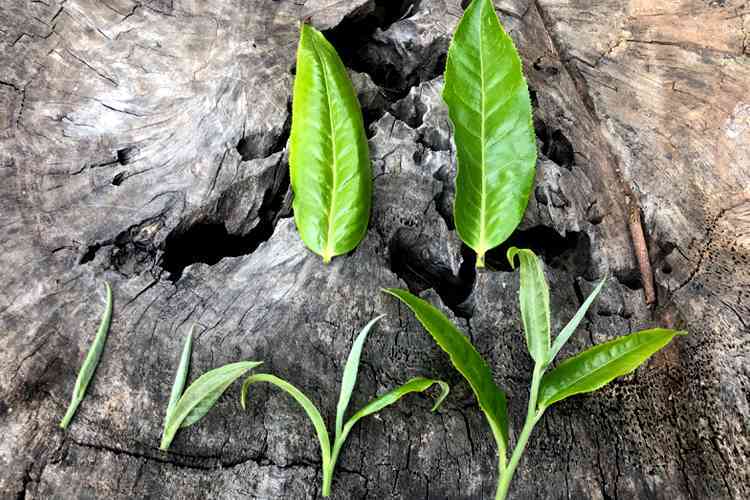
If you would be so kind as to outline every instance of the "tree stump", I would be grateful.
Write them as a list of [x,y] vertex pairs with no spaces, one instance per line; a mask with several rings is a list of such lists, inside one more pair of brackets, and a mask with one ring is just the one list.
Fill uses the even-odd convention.
[[[494,442],[469,388],[409,312],[379,291],[382,286],[407,286],[451,314],[490,363],[498,382],[509,394],[512,428],[520,430],[532,365],[525,349],[517,303],[518,278],[503,261],[507,245],[523,245],[543,256],[552,291],[553,329],[559,332],[598,279],[610,275],[606,288],[563,355],[634,330],[661,324],[690,331],[636,372],[593,395],[574,398],[552,408],[534,434],[511,489],[512,499],[747,498],[750,494],[750,68],[750,4],[732,0],[605,1],[563,0],[495,0],[499,15],[521,51],[532,94],[540,154],[537,181],[525,220],[508,242],[487,257],[492,270],[475,273],[473,257],[458,240],[451,220],[455,158],[447,112],[440,96],[447,46],[465,3],[459,0],[272,0],[197,2],[174,0],[6,0],[0,10],[0,425],[0,493],[3,498],[317,498],[320,494],[320,454],[311,425],[293,400],[268,386],[254,389],[247,412],[240,411],[234,387],[198,425],[180,431],[169,454],[157,450],[167,400],[185,332],[198,324],[190,379],[224,363],[250,359],[305,390],[332,423],[342,369],[354,336],[376,313],[388,314],[367,342],[353,408],[415,375],[444,378],[454,389],[440,412],[430,414],[430,398],[416,395],[357,425],[342,454],[333,484],[333,498],[492,498],[496,481]],[[308,17],[337,47],[357,87],[369,132],[375,189],[370,229],[359,249],[326,265],[303,247],[291,217],[287,154],[291,92],[299,21]],[[97,375],[68,432],[57,429],[100,316],[103,279],[113,283],[114,321]],[[655,289],[655,304],[646,305],[644,285]],[[654,271],[644,274],[638,252]]]

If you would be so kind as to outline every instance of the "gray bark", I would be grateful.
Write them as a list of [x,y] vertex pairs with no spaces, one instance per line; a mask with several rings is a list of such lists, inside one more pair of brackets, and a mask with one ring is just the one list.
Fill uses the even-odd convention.
[[[506,267],[502,248],[488,257],[495,270],[477,274],[451,223],[455,155],[440,89],[447,44],[462,11],[460,0],[269,0],[205,2],[154,0],[7,0],[0,16],[0,498],[317,498],[321,480],[318,442],[302,410],[287,396],[267,386],[253,390],[248,413],[239,410],[235,386],[198,425],[180,431],[168,455],[158,451],[162,419],[185,332],[197,322],[191,378],[225,363],[251,358],[306,391],[332,423],[341,371],[355,333],[375,314],[388,314],[366,345],[353,407],[415,375],[444,378],[454,387],[441,412],[430,414],[430,398],[416,395],[357,425],[342,455],[334,482],[334,498],[492,498],[497,477],[492,436],[467,386],[409,312],[378,291],[383,286],[408,286],[451,314],[489,361],[499,384],[508,391],[513,429],[520,430],[531,372],[517,310],[517,276]],[[502,21],[520,47],[534,100],[540,155],[536,188],[523,224],[508,243],[530,247],[543,256],[552,291],[553,329],[558,332],[601,276],[610,275],[607,286],[563,356],[615,336],[657,324],[690,331],[636,372],[593,395],[573,398],[551,409],[534,434],[511,489],[512,498],[672,499],[750,497],[750,355],[750,103],[748,99],[750,6],[737,2],[673,1],[496,0]],[[286,147],[298,21],[307,16],[331,38],[353,75],[368,124],[375,185],[371,226],[360,248],[326,266],[302,246],[291,217]],[[102,310],[101,282],[112,282],[115,314],[102,362],[68,433],[57,428]],[[641,213],[658,296],[655,307],[645,306],[641,278],[628,230],[628,208],[636,205]]]

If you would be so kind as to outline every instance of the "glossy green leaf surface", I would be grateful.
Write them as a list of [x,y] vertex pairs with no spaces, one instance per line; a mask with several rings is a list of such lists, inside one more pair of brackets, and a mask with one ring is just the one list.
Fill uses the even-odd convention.
[[520,277],[519,300],[527,347],[532,358],[537,363],[546,364],[550,347],[550,313],[549,290],[541,263],[535,254],[531,250],[512,247],[506,253],[511,266],[515,268],[516,256],[520,262]]
[[60,423],[61,428],[66,429],[78,408],[84,397],[88,386],[93,377],[95,371],[101,357],[107,337],[111,321],[112,313],[112,292],[109,283],[105,281],[106,297],[106,303],[104,312],[100,321],[100,324],[93,342],[85,358],[76,380],[72,397],[66,413]]
[[302,239],[308,248],[328,262],[334,256],[346,253],[355,248],[365,235],[369,219],[372,193],[372,174],[367,141],[361,112],[354,89],[343,64],[333,47],[320,32],[304,22],[301,29],[293,94],[290,157],[291,182],[294,195],[293,205],[295,222]]
[[539,407],[545,408],[568,397],[578,394],[592,392],[602,387],[614,379],[632,372],[652,355],[667,345],[674,337],[685,333],[672,330],[658,328],[627,335],[593,347],[564,361],[557,367],[543,377],[539,395]]
[[537,151],[532,119],[532,108],[521,61],[511,39],[502,28],[491,0],[473,0],[463,15],[450,44],[446,66],[443,97],[448,107],[457,151],[458,167],[454,213],[456,229],[462,240],[477,253],[477,267],[483,267],[485,252],[506,240],[522,219],[534,181]]
[[183,392],[189,371],[192,348],[192,340],[195,327],[193,327],[186,337],[171,392],[165,418],[165,430],[171,414],[173,411]]
[[488,365],[469,341],[445,315],[429,303],[405,290],[391,288],[383,291],[397,298],[409,307],[423,326],[436,342],[449,356],[453,365],[469,383],[476,397],[480,407],[485,414],[498,446],[501,459],[505,461],[508,438],[507,404],[505,395],[495,383]]
[[559,352],[572,335],[584,317],[593,302],[600,292],[607,280],[605,276],[580,307],[574,316],[559,333],[555,339],[549,352],[547,364],[551,363],[555,358]]
[[383,314],[373,319],[364,327],[355,340],[351,349],[344,369],[337,409],[335,435],[338,436],[341,434],[345,415],[357,378],[361,354],[367,335],[373,327],[383,316]]
[[250,370],[262,364],[261,362],[245,361],[230,364],[211,370],[200,377],[187,388],[174,407],[172,411],[167,417],[160,447],[163,451],[168,449],[178,429],[189,426],[201,419],[214,405],[231,384]]

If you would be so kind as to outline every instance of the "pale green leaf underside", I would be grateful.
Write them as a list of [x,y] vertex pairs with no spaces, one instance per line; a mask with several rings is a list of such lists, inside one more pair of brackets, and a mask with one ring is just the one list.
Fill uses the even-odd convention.
[[65,415],[59,424],[61,428],[66,429],[78,408],[84,397],[88,386],[93,377],[95,371],[101,357],[108,333],[111,321],[112,313],[112,292],[109,283],[105,281],[106,297],[106,303],[104,312],[101,319],[100,324],[93,342],[85,358],[82,366],[77,377],[71,401]]
[[593,347],[564,361],[556,368],[543,377],[539,395],[539,406],[544,408],[573,395],[595,391],[616,378],[630,373],[656,352],[664,347],[677,335],[684,335],[684,332],[658,328],[627,335]]
[[454,213],[456,229],[462,240],[478,254],[477,267],[484,266],[484,253],[505,241],[522,219],[533,184],[537,152],[532,119],[532,108],[521,61],[511,39],[502,28],[490,0],[474,0],[464,13],[451,42],[447,58],[443,96],[449,111],[457,151],[458,167]]
[[432,305],[404,290],[391,288],[382,290],[399,299],[410,308],[423,326],[436,342],[449,356],[453,365],[469,383],[475,395],[482,410],[486,416],[494,435],[502,458],[506,456],[508,437],[507,404],[505,395],[497,386],[494,381],[489,367],[469,341],[447,317]]
[[533,360],[537,363],[546,364],[550,347],[550,315],[549,288],[539,259],[531,250],[512,247],[506,253],[511,266],[515,268],[515,261],[517,256],[520,262],[520,277],[519,300],[522,318],[528,350]]
[[337,407],[335,434],[337,436],[341,434],[345,415],[357,378],[361,354],[368,334],[373,327],[384,315],[382,315],[373,319],[364,327],[355,340],[350,351],[343,373],[339,399]]
[[201,419],[214,405],[231,384],[250,370],[262,364],[261,362],[247,361],[225,365],[205,373],[189,386],[180,398],[167,418],[160,448],[164,450],[168,449],[178,429],[189,426]]
[[352,85],[344,66],[332,45],[313,27],[302,23],[293,95],[290,159],[291,182],[294,194],[293,203],[295,222],[302,239],[308,248],[321,255],[326,263],[334,256],[346,253],[355,248],[364,236],[368,225],[372,192],[372,177],[368,147],[361,111]]

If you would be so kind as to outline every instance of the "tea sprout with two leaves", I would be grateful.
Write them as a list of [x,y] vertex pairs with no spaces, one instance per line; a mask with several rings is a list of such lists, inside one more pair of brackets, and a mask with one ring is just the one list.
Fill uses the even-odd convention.
[[361,354],[368,334],[377,321],[384,316],[379,316],[368,323],[359,334],[355,340],[345,365],[337,408],[333,446],[324,420],[314,403],[300,390],[285,380],[270,374],[255,374],[247,378],[242,387],[241,396],[242,407],[246,408],[249,388],[254,383],[267,382],[286,392],[300,404],[310,419],[317,434],[321,450],[323,475],[322,495],[327,498],[330,494],[335,466],[342,448],[349,434],[356,423],[363,418],[373,414],[395,403],[408,393],[423,392],[436,384],[440,387],[441,393],[431,411],[436,410],[448,394],[449,386],[443,381],[419,377],[413,378],[402,385],[372,400],[353,415],[345,423],[344,418],[356,383]]
[[498,470],[499,478],[496,499],[503,500],[507,497],[510,485],[533,429],[550,406],[571,396],[595,391],[618,377],[628,374],[669,343],[674,337],[686,333],[667,329],[655,328],[619,337],[593,347],[563,361],[553,369],[549,369],[556,356],[572,335],[605,282],[600,283],[551,344],[550,337],[549,289],[539,260],[531,250],[509,248],[508,259],[514,267],[517,258],[520,262],[520,307],[528,350],[535,363],[532,377],[526,418],[512,453],[508,459],[509,438],[506,396],[493,380],[489,367],[469,341],[445,315],[429,303],[405,290],[397,289],[383,290],[406,304],[435,341],[449,355],[453,365],[469,383],[489,424],[498,446]]

